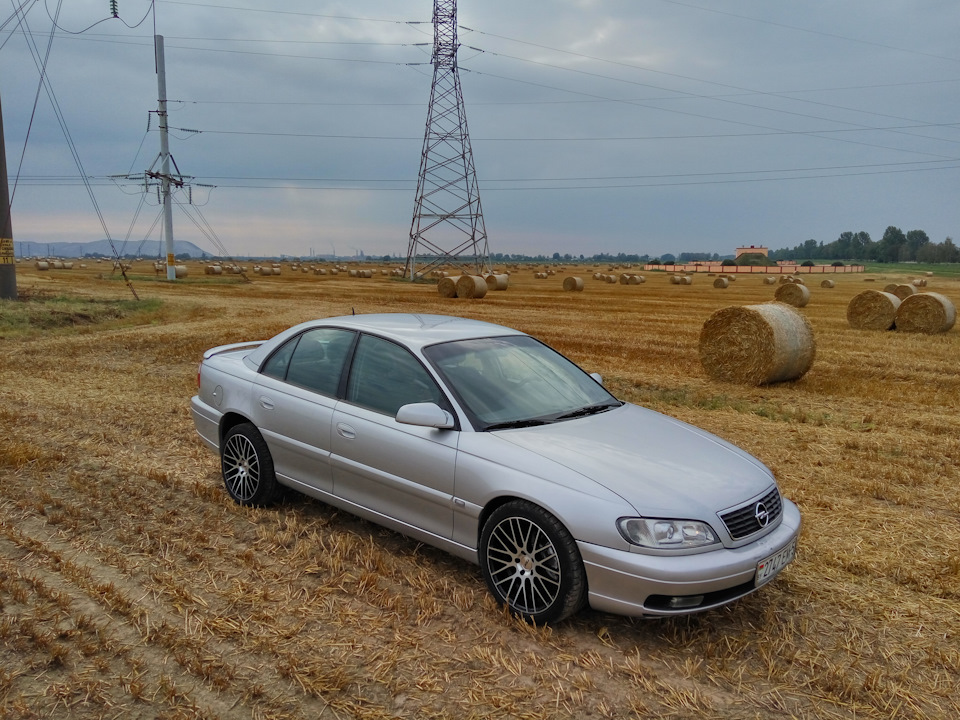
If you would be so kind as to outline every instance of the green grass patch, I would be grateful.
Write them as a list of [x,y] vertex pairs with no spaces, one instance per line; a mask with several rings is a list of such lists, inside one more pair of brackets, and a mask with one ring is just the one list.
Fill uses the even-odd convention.
[[79,332],[161,322],[165,316],[163,301],[154,299],[142,300],[111,300],[62,296],[47,296],[40,294],[21,295],[18,300],[0,300],[0,338],[21,338],[50,333]]

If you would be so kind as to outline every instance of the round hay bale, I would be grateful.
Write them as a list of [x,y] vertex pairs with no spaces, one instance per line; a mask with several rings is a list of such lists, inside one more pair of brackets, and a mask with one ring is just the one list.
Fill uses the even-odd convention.
[[605,282],[609,284],[613,284],[617,283],[617,276],[615,275],[610,274],[605,276]]
[[925,287],[928,285],[928,281],[924,278],[917,278],[912,281],[912,285],[915,287]]
[[626,273],[621,273],[619,276],[619,283],[623,285],[627,285],[632,274]]
[[583,278],[571,276],[565,278],[563,281],[563,287],[564,291],[582,291],[584,288]]
[[489,274],[485,276],[485,281],[488,287],[488,290],[495,291],[504,291],[507,289],[509,281],[509,275],[503,274]]
[[931,271],[926,271],[925,274],[926,277],[933,277],[934,273]]
[[281,275],[281,268],[277,266],[275,266],[271,268],[272,272],[273,275],[277,276]]
[[188,276],[188,269],[186,265],[175,265],[174,270],[175,278],[180,279],[184,278]]
[[681,284],[681,277],[678,275],[672,275],[670,278],[670,283],[673,284],[677,285]]
[[259,268],[259,273],[263,276],[268,276],[273,275],[273,268],[264,266]]
[[826,279],[821,282],[820,287],[825,288],[835,288],[835,281],[831,279]]
[[456,280],[456,294],[457,298],[476,299],[483,298],[489,289],[485,280],[482,276],[463,275]]
[[794,284],[805,285],[805,283],[804,279],[798,276],[793,276],[792,281]]
[[719,277],[714,280],[713,285],[714,288],[725,288],[729,287],[729,280],[725,277]]
[[35,265],[35,269],[39,271],[46,271],[50,269],[50,264],[46,261],[36,261]]
[[777,278],[774,276],[768,276],[763,279],[764,284],[768,285],[772,285],[777,283]]
[[732,274],[726,274],[724,277],[731,282],[736,281],[736,276]]
[[693,280],[692,276],[685,276],[680,279],[680,284],[685,285],[692,285]]
[[631,285],[636,285],[645,283],[645,276],[635,274],[630,276],[630,278],[627,283]]
[[912,295],[903,299],[896,314],[896,328],[905,332],[911,332],[931,334],[946,332],[952,328],[956,321],[956,308],[950,299],[939,293],[929,292]]
[[371,269],[366,269],[359,272],[359,277],[366,278],[372,278],[374,275],[374,271]]
[[896,283],[890,283],[885,286],[883,292],[894,294],[896,289],[899,285]]
[[438,282],[437,288],[439,296],[443,298],[452,298],[457,297],[457,282],[449,277],[443,277]]
[[797,379],[804,375],[813,364],[816,349],[812,328],[804,316],[791,307],[780,303],[768,303],[758,305],[729,307],[714,312],[702,327],[699,340],[699,352],[701,363],[708,375],[717,380],[758,385]]
[[850,326],[856,329],[885,331],[893,328],[901,301],[896,295],[884,291],[866,290],[853,297],[847,306],[847,319]]
[[916,288],[912,285],[906,284],[898,284],[891,292],[898,297],[901,301],[917,292]]
[[808,303],[810,298],[810,291],[806,286],[793,283],[788,283],[780,286],[775,293],[775,299],[780,302],[799,308],[805,307]]
[[595,272],[594,274],[593,272],[593,279],[596,280],[601,280],[603,279],[603,275],[599,272]]

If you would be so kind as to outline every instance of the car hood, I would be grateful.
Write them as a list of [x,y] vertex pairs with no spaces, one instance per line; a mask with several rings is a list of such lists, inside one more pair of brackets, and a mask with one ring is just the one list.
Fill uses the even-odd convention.
[[617,494],[634,507],[639,514],[649,517],[676,517],[708,520],[718,512],[740,504],[767,490],[774,481],[772,473],[754,457],[710,433],[659,413],[634,405],[626,404],[619,408],[591,416],[536,427],[495,432],[498,438],[566,467]]

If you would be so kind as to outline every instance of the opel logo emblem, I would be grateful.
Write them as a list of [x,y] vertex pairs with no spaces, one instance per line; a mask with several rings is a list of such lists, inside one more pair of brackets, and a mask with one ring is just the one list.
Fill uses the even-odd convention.
[[758,502],[755,508],[755,517],[760,527],[766,527],[770,519],[769,513],[763,502]]

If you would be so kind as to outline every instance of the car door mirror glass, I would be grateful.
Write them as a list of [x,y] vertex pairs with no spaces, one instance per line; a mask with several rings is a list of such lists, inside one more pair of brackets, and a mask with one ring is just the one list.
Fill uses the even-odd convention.
[[454,418],[450,413],[444,410],[434,403],[413,403],[401,406],[397,412],[396,417],[396,422],[417,426],[444,429],[452,429],[455,425]]

